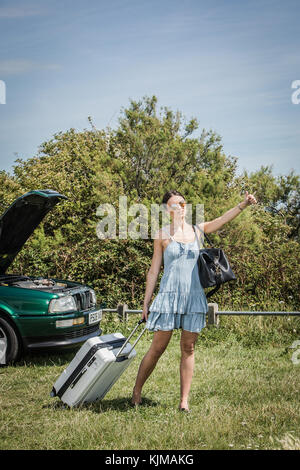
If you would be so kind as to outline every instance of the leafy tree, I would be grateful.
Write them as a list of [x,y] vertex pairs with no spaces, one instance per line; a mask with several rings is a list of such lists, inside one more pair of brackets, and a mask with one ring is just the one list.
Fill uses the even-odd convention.
[[300,180],[299,175],[295,175],[293,170],[287,175],[280,175],[276,177],[272,175],[272,165],[270,166],[263,166],[258,170],[250,173],[250,176],[246,170],[237,181],[240,186],[246,188],[250,185],[256,191],[257,197],[261,204],[265,206],[265,209],[273,215],[278,215],[291,229],[287,236],[290,238],[300,241]]
[[274,308],[299,309],[299,291],[294,287],[299,285],[299,244],[299,176],[292,174],[275,178],[270,167],[262,167],[256,172],[236,176],[237,157],[225,155],[220,136],[213,131],[204,129],[196,136],[199,126],[196,117],[187,121],[179,111],[175,112],[165,107],[158,109],[156,96],[151,96],[137,101],[131,100],[128,107],[121,110],[117,129],[97,130],[89,116],[91,128],[79,132],[72,128],[66,132],[58,132],[49,141],[42,143],[36,156],[25,160],[17,159],[12,175],[0,171],[0,206],[2,211],[18,196],[31,189],[52,188],[67,196],[68,200],[59,204],[46,218],[44,223],[37,229],[15,261],[12,268],[16,272],[77,280],[94,286],[101,300],[105,300],[108,306],[115,307],[119,301],[124,301],[132,308],[141,308],[145,289],[146,273],[149,268],[153,251],[152,239],[118,239],[118,226],[116,239],[98,239],[95,229],[99,220],[97,209],[101,203],[111,203],[115,208],[118,217],[119,196],[128,196],[127,205],[138,202],[150,209],[151,203],[161,203],[163,194],[170,189],[178,189],[194,207],[200,203],[204,204],[206,220],[213,220],[242,200],[245,189],[256,194],[259,204],[249,208],[220,230],[210,236],[215,245],[224,247],[238,280],[234,283],[227,283],[213,299],[224,309],[259,309]]

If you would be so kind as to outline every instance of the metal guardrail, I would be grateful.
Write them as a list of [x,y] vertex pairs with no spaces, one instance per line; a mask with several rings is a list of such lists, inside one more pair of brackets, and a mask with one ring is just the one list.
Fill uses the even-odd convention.
[[[300,316],[300,312],[294,311],[295,312],[277,311],[218,311],[218,303],[208,303],[207,321],[207,325],[219,325],[219,315],[237,315],[244,316],[242,315],[259,316]],[[120,319],[124,322],[128,320],[128,314],[141,314],[143,310],[135,309],[128,309],[128,306],[125,304],[118,304],[117,308],[113,309],[109,308],[102,308],[102,312],[108,312],[117,313]]]

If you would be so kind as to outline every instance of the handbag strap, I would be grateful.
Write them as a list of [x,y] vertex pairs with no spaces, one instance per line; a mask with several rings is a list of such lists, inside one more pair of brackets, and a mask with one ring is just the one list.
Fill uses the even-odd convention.
[[195,231],[195,226],[200,230],[200,233],[201,231],[208,242],[211,246],[213,245],[211,241],[207,235],[198,225],[192,225],[193,229],[194,229],[197,240],[199,247],[200,250],[200,244],[199,239],[197,233],[196,229]]
[[[217,278],[216,287],[215,285],[214,289],[213,289],[208,292],[206,292],[206,298],[208,298],[212,296],[214,294],[220,289],[221,285],[221,284]],[[195,227],[193,224],[193,228],[195,232],[195,234],[199,248],[199,250],[201,250],[200,245],[199,239],[197,233],[195,229]],[[201,232],[205,235],[211,245],[212,245],[209,239],[203,231],[197,226]],[[199,263],[199,260],[198,261]]]

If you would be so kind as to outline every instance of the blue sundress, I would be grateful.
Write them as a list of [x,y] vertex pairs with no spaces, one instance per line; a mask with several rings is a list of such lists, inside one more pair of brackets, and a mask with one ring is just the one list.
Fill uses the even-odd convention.
[[172,239],[163,252],[164,264],[164,271],[161,279],[159,292],[158,293],[149,307],[149,313],[146,325],[147,329],[151,331],[163,330],[168,331],[181,328],[188,331],[199,333],[206,324],[206,314],[208,310],[208,305],[204,290],[200,282],[197,261],[199,253],[199,247],[196,236],[194,241],[188,243],[176,241],[167,230],[168,236]]

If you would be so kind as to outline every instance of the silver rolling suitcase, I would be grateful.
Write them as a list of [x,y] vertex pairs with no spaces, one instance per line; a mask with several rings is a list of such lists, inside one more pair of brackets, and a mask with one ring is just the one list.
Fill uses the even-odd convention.
[[145,320],[140,320],[127,339],[120,333],[114,333],[92,338],[86,341],[78,351],[73,359],[57,380],[54,385],[50,394],[53,397],[57,396],[66,404],[70,407],[78,406],[83,403],[90,403],[102,399],[132,361],[136,355],[135,346],[147,328],[145,327],[131,347],[129,341],[139,326]]

